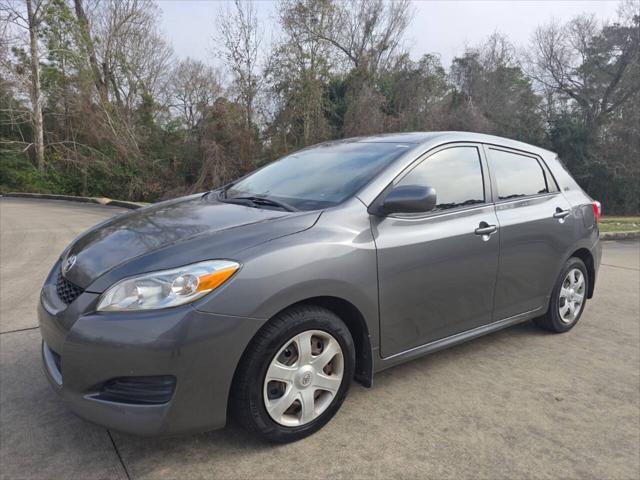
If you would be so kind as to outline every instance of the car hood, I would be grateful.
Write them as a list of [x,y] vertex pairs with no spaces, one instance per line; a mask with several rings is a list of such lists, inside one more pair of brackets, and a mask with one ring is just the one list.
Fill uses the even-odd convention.
[[237,252],[264,242],[310,228],[318,218],[320,212],[292,212],[255,208],[241,205],[218,202],[206,195],[199,194],[153,205],[117,216],[94,227],[77,238],[63,255],[61,264],[64,270],[70,258],[75,257],[74,264],[64,274],[65,278],[86,290],[99,292],[121,278],[145,272],[174,267],[210,259],[232,259]]

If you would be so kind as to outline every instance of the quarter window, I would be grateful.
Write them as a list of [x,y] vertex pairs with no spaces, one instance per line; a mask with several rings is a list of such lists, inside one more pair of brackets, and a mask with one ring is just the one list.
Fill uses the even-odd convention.
[[435,153],[421,163],[400,180],[399,185],[415,185],[428,186],[435,189],[437,197],[437,209],[442,210],[482,203],[485,201],[483,176],[478,149],[474,147],[453,147]]
[[549,191],[543,169],[535,158],[495,149],[490,149],[489,160],[492,174],[496,179],[498,194],[498,198],[502,200],[526,196],[548,193]]

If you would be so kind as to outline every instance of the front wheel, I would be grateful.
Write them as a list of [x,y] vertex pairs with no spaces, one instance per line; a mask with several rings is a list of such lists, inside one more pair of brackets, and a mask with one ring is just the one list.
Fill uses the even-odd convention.
[[350,386],[355,364],[355,351],[352,338],[346,325],[331,311],[316,306],[299,306],[280,314],[263,327],[250,344],[237,372],[231,401],[233,413],[242,425],[268,440],[281,443],[294,441],[305,437],[317,431],[329,421],[340,407]]
[[553,290],[548,311],[544,316],[535,319],[535,323],[542,328],[557,333],[563,333],[574,327],[580,318],[586,304],[589,281],[586,266],[580,258],[572,257],[567,261],[558,278]]

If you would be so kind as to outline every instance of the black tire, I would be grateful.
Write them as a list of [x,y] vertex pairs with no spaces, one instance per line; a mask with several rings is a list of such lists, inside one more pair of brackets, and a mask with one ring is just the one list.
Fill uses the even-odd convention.
[[[565,264],[554,286],[549,304],[549,309],[545,315],[534,319],[534,323],[541,328],[556,333],[563,333],[572,329],[578,322],[584,310],[587,300],[587,293],[589,289],[589,278],[586,266],[580,258],[575,257],[571,257]],[[559,313],[560,291],[567,274],[572,270],[576,268],[580,270],[583,276],[585,284],[584,289],[584,298],[577,316],[569,323],[564,322],[561,318]]]
[[[349,330],[339,317],[327,309],[316,306],[298,306],[286,310],[269,321],[254,337],[247,348],[236,373],[230,401],[230,411],[237,421],[248,430],[271,442],[282,443],[292,442],[308,436],[320,429],[335,415],[345,398],[350,387],[355,367],[355,347]],[[273,358],[292,337],[309,330],[319,330],[329,333],[340,345],[344,359],[342,383],[326,410],[313,420],[305,425],[289,427],[281,425],[272,419],[265,406],[263,396],[263,386],[267,370]]]

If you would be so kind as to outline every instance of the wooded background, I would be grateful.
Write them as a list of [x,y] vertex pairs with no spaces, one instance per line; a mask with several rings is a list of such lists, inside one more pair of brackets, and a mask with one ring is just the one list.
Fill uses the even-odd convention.
[[[603,204],[606,213],[631,214],[640,212],[640,2],[622,0],[615,23],[603,23],[595,17],[578,14],[569,23],[551,23],[537,27],[528,45],[516,48],[499,32],[460,53],[449,65],[442,65],[437,53],[411,59],[403,39],[413,13],[409,0],[283,0],[278,3],[277,25],[261,25],[251,1],[228,2],[209,32],[202,31],[202,42],[211,42],[219,69],[196,60],[177,58],[159,28],[160,9],[150,0],[0,0],[0,191],[32,191],[153,201],[216,187],[282,155],[325,140],[384,132],[443,130],[464,130],[497,134],[555,150],[584,189]],[[266,44],[265,30],[280,32]]]

